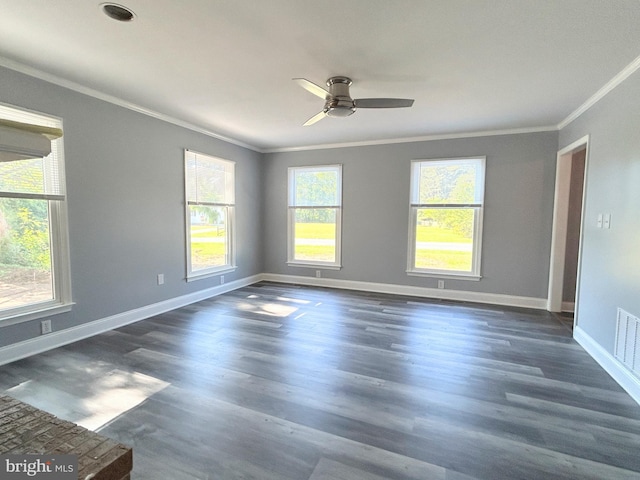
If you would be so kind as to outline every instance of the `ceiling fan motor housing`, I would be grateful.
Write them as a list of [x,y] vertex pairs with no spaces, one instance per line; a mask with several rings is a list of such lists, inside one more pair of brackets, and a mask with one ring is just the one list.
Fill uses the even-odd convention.
[[345,117],[355,113],[355,105],[353,100],[350,96],[349,87],[352,83],[350,78],[342,76],[336,76],[328,79],[326,83],[329,88],[329,92],[332,96],[326,100],[324,111],[327,115],[333,117]]

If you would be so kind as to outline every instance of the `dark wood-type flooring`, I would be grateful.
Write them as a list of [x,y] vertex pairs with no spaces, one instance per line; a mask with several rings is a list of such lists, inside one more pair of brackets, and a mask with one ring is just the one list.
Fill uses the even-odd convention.
[[134,447],[133,479],[165,480],[199,479],[371,480],[390,479],[490,480],[509,479],[640,479],[640,408],[571,337],[571,332],[556,316],[540,311],[427,300],[408,297],[292,286],[264,282],[213,298],[0,368],[0,390],[63,418],[96,428],[104,435]]

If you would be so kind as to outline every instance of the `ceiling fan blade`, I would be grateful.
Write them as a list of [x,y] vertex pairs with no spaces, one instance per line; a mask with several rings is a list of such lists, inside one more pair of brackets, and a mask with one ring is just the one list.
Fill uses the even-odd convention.
[[326,113],[324,110],[317,114],[312,117],[303,124],[303,126],[309,126],[319,121],[328,115]]
[[303,78],[293,78],[292,80],[296,81],[299,85],[311,93],[321,98],[326,99],[330,98],[331,94],[326,90],[310,81]]
[[355,106],[357,108],[393,108],[410,107],[414,104],[414,99],[383,98],[364,98],[354,100]]

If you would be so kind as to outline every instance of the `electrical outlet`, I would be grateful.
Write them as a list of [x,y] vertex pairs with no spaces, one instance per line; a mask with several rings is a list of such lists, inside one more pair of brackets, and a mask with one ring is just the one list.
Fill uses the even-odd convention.
[[41,321],[41,334],[47,334],[52,332],[52,326],[50,318],[49,320],[45,320]]
[[157,277],[157,281],[158,285],[163,285],[165,280],[164,278],[164,274],[158,274]]
[[225,283],[225,280],[224,275],[221,275],[220,278],[220,283],[221,285]]
[[444,280],[438,280],[438,289],[443,289],[445,288],[445,284]]
[[321,278],[321,270],[316,270],[316,273],[315,271],[316,278]]

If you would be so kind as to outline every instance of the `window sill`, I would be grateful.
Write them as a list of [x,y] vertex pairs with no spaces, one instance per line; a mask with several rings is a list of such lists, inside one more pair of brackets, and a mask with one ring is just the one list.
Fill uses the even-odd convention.
[[21,313],[16,313],[10,316],[4,318],[0,318],[0,328],[21,323],[22,323],[71,311],[72,307],[76,303],[70,302],[70,303],[50,305],[48,306],[43,306],[36,310],[32,310]]
[[237,266],[227,267],[219,270],[211,271],[207,271],[200,273],[192,273],[186,276],[186,282],[190,282],[212,277],[221,275],[233,272],[237,270]]
[[335,265],[314,263],[310,263],[294,262],[290,261],[286,263],[288,266],[295,267],[310,268],[322,270],[322,269],[327,270],[341,270],[341,265]]
[[435,278],[442,279],[459,280],[476,281],[480,281],[483,277],[480,275],[463,274],[445,273],[440,274],[432,272],[428,272],[410,271],[409,270],[406,272],[408,276],[425,277]]

